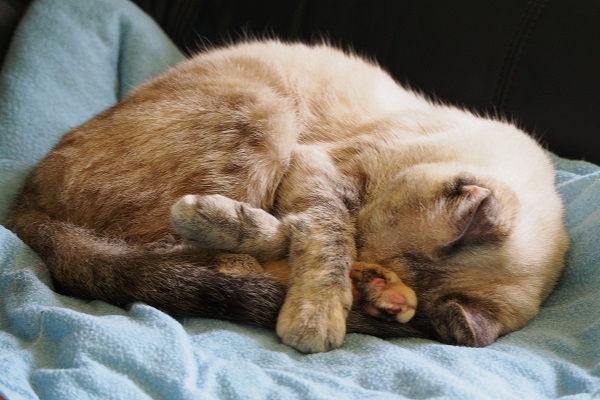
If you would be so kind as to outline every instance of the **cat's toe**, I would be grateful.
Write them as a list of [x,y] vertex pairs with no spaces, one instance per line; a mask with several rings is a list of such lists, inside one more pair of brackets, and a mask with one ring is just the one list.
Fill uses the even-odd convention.
[[196,227],[194,220],[196,213],[197,206],[196,205],[198,196],[192,195],[186,195],[181,198],[171,206],[170,212],[171,222],[174,228],[186,237],[190,236],[191,237],[195,235]]
[[240,226],[237,209],[240,203],[221,195],[186,195],[173,204],[170,211],[172,225],[181,235],[198,247],[231,251],[237,250],[239,238]]
[[360,262],[356,262],[353,266],[351,272],[351,276],[353,283],[353,289],[354,303],[364,312],[368,315],[375,317],[395,320],[402,323],[405,323],[411,320],[415,314],[417,305],[417,297],[414,291],[402,282],[395,273],[376,264],[371,264]]
[[342,346],[346,332],[346,320],[349,307],[345,304],[350,302],[349,292],[346,301],[340,301],[337,295],[327,299],[312,300],[303,298],[287,298],[279,314],[276,329],[283,343],[291,346],[304,353],[315,353],[328,351]]
[[414,291],[409,287],[403,284],[401,281],[389,282],[382,278],[375,278],[365,286],[370,291],[369,302],[365,304],[363,310],[368,314],[374,316],[388,316],[402,323],[405,323],[411,320],[415,314],[417,305],[417,297]]

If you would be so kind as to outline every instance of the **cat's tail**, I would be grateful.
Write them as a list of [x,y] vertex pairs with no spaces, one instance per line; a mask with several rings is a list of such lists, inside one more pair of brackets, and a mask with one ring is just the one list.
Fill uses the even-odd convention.
[[66,222],[54,220],[45,213],[21,206],[14,211],[7,224],[19,237],[41,256],[48,266],[58,291],[76,297],[102,300],[122,306],[135,301],[142,301],[175,316],[196,316],[229,319],[269,327],[274,326],[285,296],[285,285],[263,274],[244,276],[234,275],[217,272],[210,256],[184,245],[175,245],[150,248],[130,244],[122,240],[109,239],[98,235],[93,231]]
[[[176,317],[204,317],[226,319],[267,327],[274,327],[286,293],[286,285],[266,274],[240,275],[218,272],[215,267],[217,262],[214,256],[183,245],[146,247],[130,244],[122,240],[102,237],[91,230],[79,227],[70,223],[55,220],[46,214],[20,205],[14,210],[6,225],[43,258],[49,268],[58,292],[86,299],[95,299],[121,306],[137,301],[142,301]],[[406,324],[393,323],[369,316],[354,308],[349,313],[347,323],[348,332],[353,332],[392,337],[413,336],[429,337],[424,331],[418,315]]]

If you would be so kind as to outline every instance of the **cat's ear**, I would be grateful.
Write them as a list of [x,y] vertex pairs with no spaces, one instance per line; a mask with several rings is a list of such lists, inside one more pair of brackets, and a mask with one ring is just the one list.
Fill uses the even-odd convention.
[[477,244],[494,241],[501,239],[507,235],[510,229],[510,221],[503,215],[500,204],[496,198],[490,190],[476,185],[465,185],[460,188],[460,194],[458,197],[458,204],[455,209],[455,218],[458,234],[453,244],[454,246],[466,244]]
[[436,309],[432,321],[437,334],[443,342],[462,346],[475,347],[481,347],[486,346],[494,342],[500,334],[501,326],[496,317],[488,310],[475,302],[456,299],[446,299]]

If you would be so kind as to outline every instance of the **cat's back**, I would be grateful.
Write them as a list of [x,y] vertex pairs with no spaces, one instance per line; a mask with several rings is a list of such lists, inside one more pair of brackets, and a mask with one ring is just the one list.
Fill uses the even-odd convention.
[[426,100],[405,89],[375,63],[368,59],[327,44],[309,45],[298,43],[287,43],[276,40],[245,42],[200,53],[180,67],[179,77],[188,74],[213,85],[234,84],[239,87],[248,84],[257,84],[275,91],[292,102],[298,117],[304,141],[336,140],[352,134],[353,128],[387,118],[388,114],[407,109],[425,109],[430,106]]

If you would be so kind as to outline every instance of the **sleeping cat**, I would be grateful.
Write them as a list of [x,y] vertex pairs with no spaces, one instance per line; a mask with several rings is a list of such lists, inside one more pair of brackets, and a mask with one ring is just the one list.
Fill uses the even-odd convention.
[[104,300],[119,305],[141,300],[177,316],[217,317],[275,327],[283,342],[305,352],[325,351],[342,345],[346,331],[386,335],[429,337],[457,345],[482,346],[522,326],[533,317],[561,274],[567,242],[563,226],[561,202],[553,186],[553,169],[543,150],[530,138],[512,125],[433,103],[403,88],[375,64],[325,45],[310,46],[258,40],[206,51],[138,88],[122,102],[65,135],[29,177],[9,220],[9,226],[47,262],[58,290],[74,296]]

